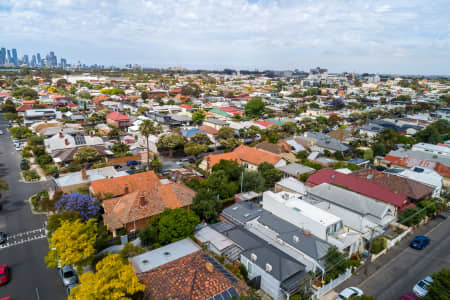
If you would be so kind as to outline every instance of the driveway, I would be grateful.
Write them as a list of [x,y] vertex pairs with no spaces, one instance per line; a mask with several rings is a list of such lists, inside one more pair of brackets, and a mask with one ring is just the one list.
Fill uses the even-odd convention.
[[[0,249],[0,264],[8,264],[11,269],[11,279],[8,284],[0,288],[1,292],[0,297],[10,296],[14,299],[67,299],[66,293],[55,269],[47,269],[44,261],[48,248],[48,241],[44,238],[22,242]],[[41,183],[28,183],[20,182],[20,176],[19,165],[21,157],[19,152],[15,150],[7,128],[7,121],[0,117],[0,128],[4,133],[0,138],[0,177],[7,181],[9,185],[9,191],[5,192],[1,200],[3,208],[0,212],[0,230],[12,235],[26,233],[42,227],[45,219],[45,215],[33,215],[26,199],[43,189]]]

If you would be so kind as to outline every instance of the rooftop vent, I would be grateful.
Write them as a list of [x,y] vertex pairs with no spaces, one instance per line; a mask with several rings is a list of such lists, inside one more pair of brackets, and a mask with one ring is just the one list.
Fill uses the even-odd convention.
[[299,241],[299,237],[295,235],[293,237],[293,241],[296,243],[300,242]]
[[272,266],[268,263],[266,263],[265,269],[267,272],[271,272],[272,270]]
[[251,253],[251,257],[250,255],[252,261],[256,261],[257,259],[257,255],[253,253]]
[[167,251],[163,253],[164,255],[164,256],[168,257],[172,254],[171,253]]
[[304,231],[304,235],[309,236],[311,235],[311,232],[307,231]]
[[149,261],[145,259],[143,260],[142,261],[143,264],[148,264],[149,262]]

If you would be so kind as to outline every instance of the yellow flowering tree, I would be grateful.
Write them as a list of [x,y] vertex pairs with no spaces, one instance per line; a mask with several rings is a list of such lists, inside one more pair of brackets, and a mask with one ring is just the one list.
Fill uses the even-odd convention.
[[56,87],[52,86],[51,85],[48,89],[48,92],[55,93],[57,91]]
[[139,292],[143,292],[145,289],[145,285],[140,283],[136,275],[129,264],[124,262],[119,254],[109,254],[98,263],[96,267],[97,271],[96,273],[87,272],[81,275],[80,280],[80,284],[72,290],[68,300],[86,300],[84,299],[99,300],[107,299],[112,300],[121,300],[132,299],[132,296]]
[[90,219],[85,223],[78,219],[74,221],[62,221],[60,225],[51,236],[50,240],[48,256],[44,257],[48,268],[57,267],[59,263],[61,266],[68,265],[74,265],[80,270],[85,266],[89,264],[90,260],[96,252],[94,246],[97,235],[97,221],[94,219]]

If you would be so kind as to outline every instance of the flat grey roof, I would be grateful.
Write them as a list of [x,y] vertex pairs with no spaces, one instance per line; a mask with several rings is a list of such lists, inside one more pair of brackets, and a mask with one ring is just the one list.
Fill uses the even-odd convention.
[[137,273],[143,273],[183,257],[200,250],[201,248],[190,239],[188,238],[175,242],[165,246],[142,254],[128,259]]

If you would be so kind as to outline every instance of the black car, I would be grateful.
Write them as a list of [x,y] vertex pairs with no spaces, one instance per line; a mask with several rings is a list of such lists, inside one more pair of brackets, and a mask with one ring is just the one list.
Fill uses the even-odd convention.
[[7,240],[7,234],[3,232],[0,232],[0,244],[4,244]]

